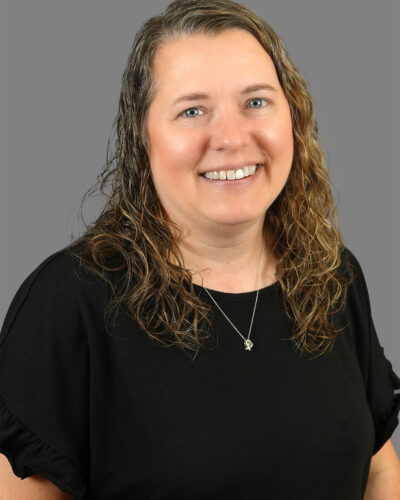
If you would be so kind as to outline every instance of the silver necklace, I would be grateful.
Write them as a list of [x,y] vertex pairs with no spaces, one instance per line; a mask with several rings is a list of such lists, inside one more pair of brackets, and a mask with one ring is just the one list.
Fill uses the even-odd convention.
[[251,351],[254,344],[250,339],[250,336],[253,324],[254,317],[257,304],[258,300],[259,290],[259,284],[261,273],[263,259],[264,253],[264,244],[262,250],[262,255],[260,260],[258,272],[257,289],[256,297],[254,305],[248,335],[246,339],[242,334],[232,322],[225,313],[212,296],[208,289],[203,286],[204,289],[208,294],[220,311],[231,325],[242,338],[243,338],[244,342],[245,350]]

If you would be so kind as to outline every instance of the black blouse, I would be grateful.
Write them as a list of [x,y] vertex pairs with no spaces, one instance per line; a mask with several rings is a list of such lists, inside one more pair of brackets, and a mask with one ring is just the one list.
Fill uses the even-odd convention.
[[[400,406],[400,381],[380,345],[374,326],[365,278],[356,257],[346,248],[346,254],[356,270],[356,280],[350,287],[345,308],[341,313],[342,329],[331,351],[313,360],[300,355],[288,339],[291,323],[284,313],[279,282],[261,289],[251,336],[254,345],[251,351],[245,350],[242,339],[214,305],[213,322],[219,344],[214,350],[195,353],[175,347],[167,348],[152,340],[126,316],[107,326],[104,320],[105,307],[111,297],[109,288],[102,280],[86,270],[63,249],[47,257],[23,282],[9,307],[0,336],[0,452],[6,455],[16,475],[22,479],[38,472],[77,499],[110,500],[202,500],[206,499],[349,500],[362,499],[366,488],[371,458],[392,435],[397,425]],[[228,293],[210,290],[214,298],[241,332],[247,335],[256,292]],[[212,301],[200,286],[195,285],[196,292],[213,306]]]

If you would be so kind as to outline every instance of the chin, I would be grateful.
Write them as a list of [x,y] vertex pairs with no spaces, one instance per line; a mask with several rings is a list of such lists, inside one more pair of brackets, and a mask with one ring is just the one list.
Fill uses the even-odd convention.
[[247,216],[242,214],[235,216],[231,214],[225,214],[227,215],[222,215],[218,217],[214,216],[215,217],[209,217],[209,219],[218,224],[232,225],[243,224],[253,222],[261,217],[261,214],[247,215]]

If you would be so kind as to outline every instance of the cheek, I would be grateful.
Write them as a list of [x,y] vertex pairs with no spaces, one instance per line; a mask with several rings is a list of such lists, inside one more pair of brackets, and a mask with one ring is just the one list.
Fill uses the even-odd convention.
[[162,133],[158,135],[153,143],[153,152],[152,156],[155,163],[160,166],[164,166],[165,169],[181,172],[184,170],[185,166],[190,167],[198,160],[200,148],[199,145],[199,139],[195,134],[187,132],[185,133]]
[[261,136],[261,140],[267,154],[270,158],[270,160],[279,160],[283,162],[287,162],[291,164],[293,157],[293,145],[294,147],[292,125],[291,120],[285,119],[281,120],[277,120],[273,123],[269,123],[264,127],[262,129]]

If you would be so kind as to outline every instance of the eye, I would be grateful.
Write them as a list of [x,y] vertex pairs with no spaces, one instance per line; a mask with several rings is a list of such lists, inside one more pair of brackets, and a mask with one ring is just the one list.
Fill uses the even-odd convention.
[[[264,98],[252,98],[249,102],[249,103],[254,102],[261,101],[268,102],[268,100]],[[258,108],[252,108],[255,109],[260,109]]]
[[[188,118],[192,118],[198,116],[200,115],[195,113],[197,112],[195,111],[201,111],[200,108],[196,107],[192,107],[183,111],[180,115],[181,117]],[[269,102],[267,99],[263,98],[253,98],[249,101],[249,103],[254,102],[259,102],[263,101],[267,103]],[[251,109],[261,109],[262,105],[258,107],[254,107]]]
[[[189,108],[183,111],[180,116],[182,116],[188,118],[199,116],[199,115],[193,113],[193,111],[201,111],[200,108],[196,107],[191,107],[193,108]],[[188,113],[189,113],[190,111],[190,114],[185,114]]]

